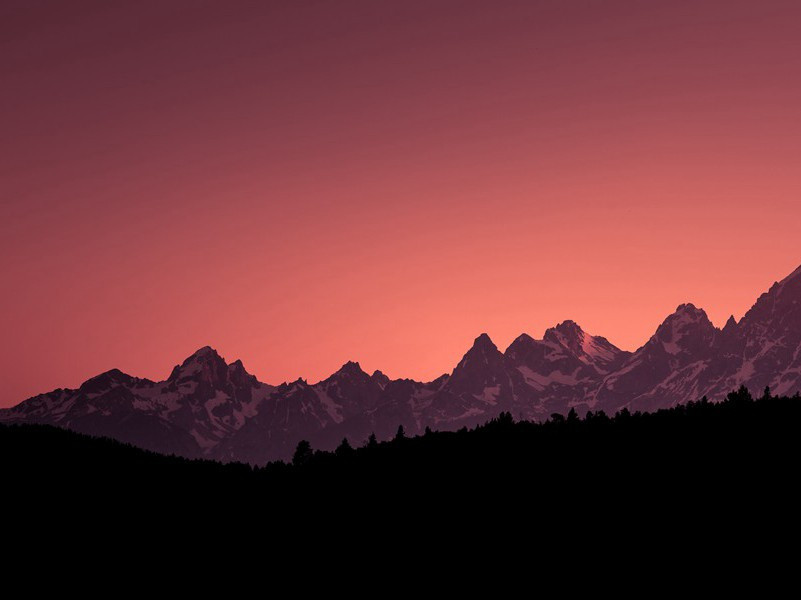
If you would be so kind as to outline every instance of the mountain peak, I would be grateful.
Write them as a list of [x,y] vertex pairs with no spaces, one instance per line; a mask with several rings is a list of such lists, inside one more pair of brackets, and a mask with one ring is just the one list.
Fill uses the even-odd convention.
[[85,393],[95,393],[109,389],[117,385],[130,383],[135,379],[116,368],[114,368],[89,379],[80,385],[79,389]]
[[229,381],[235,386],[240,387],[248,386],[253,387],[258,387],[258,381],[255,376],[248,373],[240,359],[238,359],[227,365]]
[[502,356],[499,350],[486,333],[483,333],[473,340],[475,341],[471,347],[463,357],[462,361],[457,365],[456,370],[460,368],[464,368],[468,363],[473,364],[487,364],[496,360],[497,356]]
[[555,329],[562,332],[569,333],[574,333],[583,332],[582,328],[573,320],[566,320],[556,325]]
[[209,346],[204,346],[185,359],[181,364],[176,366],[169,377],[168,381],[180,380],[196,376],[201,373],[211,382],[223,378],[220,374],[228,369],[228,366],[219,354],[214,349]]
[[715,329],[704,310],[698,308],[690,302],[678,306],[676,310],[663,321],[652,338],[653,342],[662,346],[667,353],[674,355],[680,354],[687,345],[695,347],[708,345]]
[[576,352],[582,345],[586,337],[589,337],[575,321],[570,320],[566,320],[551,328],[547,329],[544,335],[544,340],[556,343],[569,348]]
[[341,383],[346,380],[358,380],[369,379],[370,375],[363,370],[358,362],[349,360],[345,363],[336,371],[323,381],[326,382],[337,382]]
[[117,368],[113,368],[103,373],[98,376],[106,376],[118,380],[128,380],[132,378],[132,377],[126,374]]
[[200,348],[191,355],[187,360],[193,358],[204,358],[216,356],[218,357],[219,355],[216,350],[211,347],[207,345]]
[[354,361],[347,361],[336,373],[353,374],[366,374],[363,370],[358,362]]
[[486,333],[481,333],[474,341],[472,346],[457,365],[447,383],[448,388],[455,393],[466,392],[472,389],[484,389],[489,386],[493,386],[503,379],[504,365],[504,356]]
[[679,305],[674,312],[667,317],[663,323],[663,325],[674,322],[690,323],[707,322],[709,321],[708,317],[705,311],[697,307],[691,303],[685,303]]
[[384,387],[390,382],[390,378],[379,370],[375,370],[371,376],[370,376],[372,380],[376,382],[379,386]]
[[544,337],[546,343],[555,344],[568,350],[574,356],[583,363],[594,366],[599,372],[606,372],[625,358],[626,354],[603,337],[594,336],[586,332],[574,320],[566,320],[553,327],[546,330]]
[[237,359],[228,365],[228,369],[231,373],[239,375],[246,376],[251,375],[247,371],[241,359]]
[[496,346],[487,333],[482,333],[475,339],[472,347],[473,349],[492,350],[497,350]]
[[704,310],[697,307],[691,303],[683,303],[678,306],[675,311],[668,316],[663,322],[659,329],[674,323],[680,324],[683,323],[704,323],[709,322],[708,316]]
[[566,320],[553,327],[546,330],[544,336],[544,340],[564,346],[574,351],[578,351],[584,341],[585,337],[591,337],[586,334],[577,323],[571,320]]

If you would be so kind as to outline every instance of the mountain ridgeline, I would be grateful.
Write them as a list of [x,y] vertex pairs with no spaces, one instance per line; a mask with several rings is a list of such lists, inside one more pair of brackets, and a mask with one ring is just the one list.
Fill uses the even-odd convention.
[[112,370],[88,380],[77,389],[60,389],[28,399],[13,408],[0,411],[0,422],[53,425],[96,436],[108,437],[153,451],[187,457],[262,464],[272,460],[290,458],[300,440],[308,440],[314,448],[334,449],[344,437],[359,445],[374,432],[379,440],[391,439],[400,424],[410,436],[426,430],[453,431],[478,425],[507,412],[520,420],[543,421],[553,414],[631,411],[654,411],[706,397],[713,401],[723,399],[729,391],[743,385],[755,390],[768,386],[777,394],[792,394],[801,389],[801,267],[762,295],[739,323],[731,317],[722,329],[714,327],[703,310],[686,303],[665,319],[645,345],[632,353],[621,350],[602,337],[590,335],[570,320],[546,331],[541,341],[523,333],[502,353],[485,333],[479,336],[452,372],[429,382],[390,378],[378,371],[368,375],[356,362],[349,362],[328,378],[313,385],[302,379],[276,386],[257,381],[238,360],[229,364],[210,347],[203,347],[174,368],[167,380],[156,382]]

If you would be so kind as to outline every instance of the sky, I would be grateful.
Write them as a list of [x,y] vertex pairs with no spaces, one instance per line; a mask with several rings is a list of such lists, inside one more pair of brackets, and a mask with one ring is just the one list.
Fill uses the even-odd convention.
[[451,370],[479,334],[486,331],[502,350],[523,331],[538,337],[566,318],[630,351],[640,347],[679,303],[694,302],[720,327],[731,313],[738,319],[769,286],[801,265],[801,70],[800,3],[769,1],[392,1],[71,1],[6,0],[0,4],[0,360],[0,407],[114,369],[158,380],[199,347],[210,345],[266,382],[324,379],[349,359],[391,376],[428,380]]

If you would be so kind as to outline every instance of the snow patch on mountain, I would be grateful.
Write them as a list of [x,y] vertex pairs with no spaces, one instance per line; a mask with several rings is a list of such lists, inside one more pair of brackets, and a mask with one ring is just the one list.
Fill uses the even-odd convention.
[[341,406],[334,401],[324,390],[317,388],[315,391],[323,408],[334,423],[341,423],[344,418],[341,413]]
[[491,405],[497,404],[497,400],[500,393],[501,385],[495,385],[493,386],[489,386],[484,389],[481,394],[476,394],[475,397],[485,403]]
[[526,383],[537,389],[542,390],[553,384],[558,384],[571,386],[577,384],[581,381],[578,377],[579,369],[574,370],[572,373],[566,374],[557,370],[551,371],[548,375],[543,375],[534,371],[526,366],[517,366],[517,370],[524,376]]

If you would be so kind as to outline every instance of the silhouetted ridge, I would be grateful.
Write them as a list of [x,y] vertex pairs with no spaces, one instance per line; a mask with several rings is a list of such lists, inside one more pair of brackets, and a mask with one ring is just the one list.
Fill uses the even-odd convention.
[[[705,537],[716,524],[731,532],[731,513],[737,513],[737,539],[745,522],[762,532],[767,527],[784,533],[788,517],[794,515],[801,496],[791,476],[799,458],[796,428],[801,416],[801,397],[777,397],[766,389],[757,401],[742,387],[717,404],[703,399],[651,414],[622,410],[613,416],[595,410],[580,418],[573,410],[565,417],[557,415],[540,424],[517,420],[507,411],[481,425],[452,432],[429,429],[415,437],[397,426],[391,440],[381,442],[372,437],[360,444],[340,438],[334,451],[320,451],[306,439],[296,443],[291,462],[273,462],[258,468],[156,455],[105,439],[98,439],[56,428],[32,425],[0,426],[0,454],[16,457],[3,468],[3,483],[32,515],[53,506],[82,526],[108,526],[106,515],[127,515],[115,532],[132,518],[173,527],[184,520],[206,537],[209,515],[241,514],[235,528],[251,535],[261,526],[272,541],[283,530],[296,538],[300,525],[315,530],[341,522],[350,534],[359,522],[372,532],[378,522],[392,527],[402,518],[434,532],[450,516],[464,530],[466,517],[486,513],[495,525],[499,514],[525,514],[534,524],[540,537],[549,528],[561,538],[571,531],[592,532],[594,527],[604,527],[603,541],[629,527],[640,532],[647,525],[647,537],[663,545],[658,527],[666,527],[673,536],[678,528],[703,529]],[[602,515],[617,515],[625,506],[625,518],[554,518],[590,510]],[[211,531],[227,530],[223,519]],[[391,383],[414,386],[409,379]],[[506,529],[519,536],[517,525]],[[468,527],[471,540],[478,534]]]
[[130,441],[145,448],[259,464],[271,459],[289,457],[299,439],[306,439],[321,448],[337,448],[344,438],[357,445],[374,433],[378,440],[392,438],[401,424],[409,437],[431,427],[444,430],[476,426],[504,412],[533,421],[542,421],[552,415],[591,411],[652,410],[671,407],[703,395],[720,401],[730,390],[744,384],[758,390],[768,386],[780,394],[791,394],[801,388],[801,267],[771,287],[738,322],[732,316],[721,330],[713,325],[704,311],[690,303],[681,304],[657,326],[651,338],[635,352],[622,351],[602,336],[593,336],[569,318],[546,330],[541,340],[521,333],[502,354],[486,333],[479,334],[449,374],[430,382],[391,379],[379,371],[367,375],[357,362],[349,361],[329,377],[310,385],[304,378],[277,386],[260,383],[238,359],[229,365],[213,348],[205,345],[174,368],[167,381],[153,382],[113,370],[85,382],[79,390],[60,389],[28,399],[12,409],[0,410],[0,422],[44,423]]

